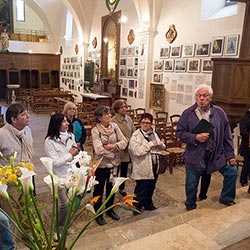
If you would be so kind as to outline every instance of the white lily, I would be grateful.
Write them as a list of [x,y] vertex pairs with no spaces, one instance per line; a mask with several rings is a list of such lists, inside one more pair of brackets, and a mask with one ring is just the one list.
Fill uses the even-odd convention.
[[53,178],[54,185],[55,195],[57,198],[58,196],[58,188],[60,184],[60,178],[58,176],[54,175],[47,175],[47,176],[43,178],[44,182],[51,188],[51,192],[53,188],[52,181],[51,177],[52,178]]
[[28,193],[30,189],[31,190],[34,190],[34,188],[32,180],[32,176],[36,175],[37,174],[33,171],[29,171],[28,169],[24,168],[20,168],[22,172],[22,176],[18,178],[22,184],[24,192],[24,193]]
[[7,191],[7,185],[3,184],[2,183],[0,180],[0,194],[5,200],[9,200],[9,195]]
[[111,193],[116,193],[118,190],[120,185],[124,182],[130,178],[118,177],[116,178],[115,179],[115,183],[111,191]]
[[89,168],[85,167],[78,168],[73,166],[72,168],[74,173],[74,176],[76,179],[75,191],[77,195],[79,195],[83,193],[85,189],[86,183],[86,179],[88,174]]
[[52,175],[53,175],[53,160],[51,158],[47,157],[41,157],[40,160],[46,168],[49,174]]
[[89,211],[94,214],[96,213],[94,208],[93,205],[89,204],[86,204],[85,207],[87,211]]

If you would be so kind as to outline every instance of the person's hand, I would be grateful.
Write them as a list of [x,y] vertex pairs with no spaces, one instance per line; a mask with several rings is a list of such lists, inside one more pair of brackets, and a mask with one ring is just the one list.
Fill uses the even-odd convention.
[[206,142],[209,138],[209,133],[199,133],[201,134],[197,134],[195,139],[200,142]]
[[70,154],[72,154],[72,156],[76,156],[79,152],[79,149],[77,147],[73,146],[72,146],[69,151]]
[[112,150],[116,149],[116,144],[107,144],[103,146],[105,147],[104,148],[107,150]]
[[157,140],[152,140],[152,141],[154,145],[155,146],[159,145],[158,144]]
[[79,141],[77,144],[76,142],[76,144],[79,149],[81,145]]
[[236,159],[234,158],[232,158],[227,161],[227,165],[236,165],[237,163]]

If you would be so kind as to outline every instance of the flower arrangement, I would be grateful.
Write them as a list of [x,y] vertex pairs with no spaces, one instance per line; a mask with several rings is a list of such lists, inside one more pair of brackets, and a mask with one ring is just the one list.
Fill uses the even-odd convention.
[[[11,214],[7,214],[1,207],[0,209],[9,219],[13,223],[19,234],[12,232],[12,234],[25,244],[29,249],[36,250],[48,250],[52,249],[61,250],[71,250],[89,225],[99,216],[116,206],[137,211],[134,207],[133,195],[129,195],[123,198],[123,202],[115,204],[108,208],[105,206],[110,198],[118,191],[119,187],[128,178],[114,178],[115,183],[109,196],[103,203],[99,210],[96,213],[92,205],[97,201],[99,197],[95,197],[86,205],[82,208],[81,202],[89,191],[95,186],[95,170],[100,163],[101,159],[97,162],[91,164],[91,158],[86,152],[82,152],[70,163],[71,167],[66,178],[62,179],[52,173],[53,163],[51,158],[45,157],[39,158],[48,171],[48,176],[44,177],[44,182],[48,184],[51,190],[52,196],[52,218],[49,225],[46,224],[42,214],[42,209],[39,205],[33,191],[34,189],[32,178],[36,174],[33,170],[33,164],[21,162],[15,166],[14,161],[16,156],[15,152],[8,161],[0,151],[0,156],[7,163],[0,168],[0,194],[7,203]],[[58,189],[59,185],[64,185],[67,191],[68,202],[67,203],[67,213],[62,232],[59,232],[58,223]],[[92,213],[91,217],[77,235],[73,238],[71,242],[67,242],[67,232],[77,217],[85,208]],[[20,194],[18,199],[15,199],[12,193],[7,191],[10,186],[16,187],[15,192]],[[53,243],[53,232],[56,227],[57,243]],[[76,162],[80,162],[81,166],[80,168],[75,167]]]

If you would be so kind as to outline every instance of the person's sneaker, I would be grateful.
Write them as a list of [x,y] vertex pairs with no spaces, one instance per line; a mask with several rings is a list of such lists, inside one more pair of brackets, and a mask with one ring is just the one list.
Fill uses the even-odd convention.
[[95,219],[98,224],[98,225],[102,226],[106,224],[107,224],[105,220],[101,214],[100,216]]
[[120,217],[113,211],[110,211],[106,212],[106,215],[113,219],[114,220],[118,220],[116,221],[120,220]]
[[[58,237],[56,231],[53,236],[53,240],[54,242],[58,242]],[[60,234],[59,234],[60,236],[62,235]]]
[[233,201],[229,201],[221,200],[220,198],[219,203],[229,206],[233,206],[231,205],[237,204]]

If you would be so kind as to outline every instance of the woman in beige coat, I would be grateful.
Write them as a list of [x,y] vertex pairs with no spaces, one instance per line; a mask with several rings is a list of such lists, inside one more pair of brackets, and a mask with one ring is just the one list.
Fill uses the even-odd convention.
[[[103,158],[100,164],[95,172],[96,179],[99,183],[94,186],[94,190],[93,197],[101,196],[98,200],[94,205],[95,211],[96,211],[101,207],[102,203],[102,197],[104,193],[104,188],[106,184],[106,199],[110,193],[113,186],[113,180],[116,175],[117,177],[117,168],[121,162],[119,154],[119,151],[125,149],[127,145],[127,140],[122,133],[116,123],[111,122],[110,108],[106,106],[99,106],[94,112],[95,119],[97,124],[91,131],[93,146],[95,155],[94,156],[96,161]],[[119,216],[111,208],[106,214],[110,217],[115,220],[120,220]],[[96,220],[99,225],[103,225],[107,223],[106,222],[103,217],[104,216],[99,216]],[[113,205],[114,199],[114,195],[107,203],[106,207]]]
[[[157,153],[165,149],[165,144],[159,139],[158,135],[154,132],[152,128],[153,117],[150,113],[146,113],[141,116],[140,123],[141,127],[134,132],[130,140],[129,145],[129,152],[131,157],[132,163],[132,171],[131,178],[136,180],[135,192],[137,202],[137,208],[140,212],[143,206],[147,210],[155,210],[156,208],[153,203],[152,198],[158,176],[157,170],[158,172],[159,159]],[[135,215],[138,213],[134,213]]]

